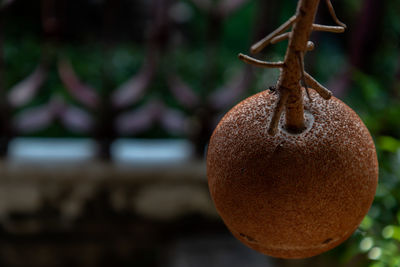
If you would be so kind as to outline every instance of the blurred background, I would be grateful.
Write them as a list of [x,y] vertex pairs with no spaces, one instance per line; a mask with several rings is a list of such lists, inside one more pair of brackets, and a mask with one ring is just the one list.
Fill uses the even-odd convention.
[[[349,240],[332,251],[310,259],[289,261],[270,258],[252,251],[231,237],[216,213],[208,193],[204,154],[210,134],[223,114],[244,98],[275,84],[279,74],[278,70],[262,70],[247,66],[236,58],[239,52],[247,52],[252,43],[262,38],[294,14],[297,0],[172,0],[1,0],[0,5],[0,183],[0,266],[165,266],[169,267],[236,266],[369,266],[373,267],[400,266],[400,182],[400,1],[352,0],[332,0],[338,16],[349,28],[344,34],[314,33],[311,38],[316,45],[316,50],[306,55],[306,70],[357,111],[370,130],[376,143],[380,165],[380,180],[375,201],[367,217]],[[286,47],[284,42],[267,48],[260,58],[274,60],[283,59]],[[334,25],[324,1],[321,2],[316,21],[321,24]]]

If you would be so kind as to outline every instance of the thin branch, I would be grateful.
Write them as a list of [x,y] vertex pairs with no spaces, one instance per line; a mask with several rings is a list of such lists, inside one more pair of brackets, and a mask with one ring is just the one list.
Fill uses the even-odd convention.
[[280,94],[279,99],[274,109],[273,115],[269,126],[268,133],[268,134],[272,136],[276,135],[278,126],[279,125],[279,121],[284,108],[288,98],[289,94],[288,90],[280,90]]
[[270,43],[273,44],[275,44],[282,41],[289,39],[290,33],[291,32],[288,32],[281,34],[277,36],[272,39],[271,39]]
[[250,51],[254,54],[258,53],[268,45],[273,38],[280,34],[281,34],[291,27],[297,20],[298,18],[298,16],[294,15],[296,16],[293,16],[287,21],[278,28],[263,39],[258,42],[252,46]]
[[307,84],[305,77],[304,64],[304,53],[302,52],[298,52],[298,58],[301,70],[301,79],[306,92],[307,96],[311,103],[311,101],[312,101]]
[[336,15],[335,11],[332,4],[330,0],[326,0],[326,3],[330,13],[334,21],[339,25],[346,29],[347,28],[346,24],[345,24],[338,19]]
[[260,67],[267,68],[280,68],[284,67],[284,62],[269,62],[258,60],[248,56],[241,53],[238,56],[239,59],[248,64]]
[[310,75],[306,72],[304,73],[306,82],[323,98],[326,100],[329,100],[332,96],[332,92],[326,88],[317,81]]
[[312,30],[315,31],[331,32],[334,33],[343,33],[345,30],[345,28],[341,26],[330,26],[317,24],[313,24],[312,26]]

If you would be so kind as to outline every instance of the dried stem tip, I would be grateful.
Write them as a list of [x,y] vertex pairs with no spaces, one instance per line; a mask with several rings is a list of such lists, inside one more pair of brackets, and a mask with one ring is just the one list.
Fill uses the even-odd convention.
[[[280,94],[270,124],[268,132],[272,135],[276,134],[280,118],[285,107],[286,111],[286,123],[285,128],[289,129],[297,133],[305,129],[304,120],[303,96],[301,88],[301,82],[302,82],[308,96],[310,95],[308,91],[309,85],[324,99],[330,99],[332,93],[320,84],[304,70],[304,56],[306,52],[314,49],[314,43],[308,40],[312,31],[323,31],[327,32],[340,33],[344,32],[346,25],[338,20],[330,0],[325,0],[333,20],[340,26],[330,26],[314,24],[314,20],[320,0],[299,0],[296,14],[270,34],[252,46],[251,53],[257,53],[264,49],[267,45],[277,43],[285,40],[289,40],[287,51],[283,62],[272,62],[262,61],[239,53],[239,58],[246,63],[265,68],[281,68],[281,74],[277,86],[277,88]],[[285,31],[292,27],[290,32]]]

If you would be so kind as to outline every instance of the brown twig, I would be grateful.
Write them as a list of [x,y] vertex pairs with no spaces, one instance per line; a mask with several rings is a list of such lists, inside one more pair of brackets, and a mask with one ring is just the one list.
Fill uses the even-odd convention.
[[[260,67],[277,68],[281,68],[281,74],[277,86],[280,93],[269,127],[268,133],[272,135],[276,134],[280,118],[285,107],[285,128],[289,131],[295,133],[300,133],[305,129],[303,99],[303,95],[300,81],[302,81],[309,99],[311,100],[308,90],[307,84],[311,85],[324,99],[329,99],[332,94],[304,71],[304,56],[306,52],[314,49],[314,44],[308,40],[312,31],[343,32],[346,26],[338,20],[331,4],[330,0],[326,0],[330,12],[335,22],[341,26],[329,26],[314,24],[315,17],[320,0],[299,0],[297,8],[296,14],[269,35],[251,47],[251,53],[258,53],[268,45],[270,45],[289,38],[289,42],[285,57],[284,62],[270,62],[260,61],[250,57],[240,54],[239,58],[245,62]],[[290,32],[285,33],[292,25],[293,27]]]
[[307,83],[308,84],[323,98],[326,100],[329,100],[332,96],[332,95],[331,91],[326,88],[313,78],[312,76],[305,72],[305,79]]
[[291,18],[274,31],[266,37],[255,44],[251,47],[251,53],[255,54],[258,53],[266,47],[270,42],[273,38],[281,34],[287,30],[295,23],[298,18],[297,16],[292,16]]
[[303,52],[299,52],[298,54],[298,58],[301,70],[301,80],[305,89],[307,96],[310,101],[312,101],[312,98],[311,98],[305,77],[304,64],[304,54]]
[[336,33],[343,33],[345,31],[345,27],[339,26],[329,26],[317,24],[313,24],[312,27],[313,31],[320,31]]
[[346,24],[345,24],[338,19],[336,15],[336,13],[334,9],[330,0],[326,0],[326,3],[328,7],[328,9],[334,21],[339,25],[346,29],[347,28]]
[[238,57],[238,58],[246,63],[254,65],[259,67],[268,68],[280,68],[284,67],[284,62],[271,62],[261,61],[248,56],[243,54],[239,54]]
[[290,32],[286,32],[286,33],[281,34],[277,36],[272,39],[271,39],[270,43],[273,44],[275,44],[282,41],[289,39],[290,35]]

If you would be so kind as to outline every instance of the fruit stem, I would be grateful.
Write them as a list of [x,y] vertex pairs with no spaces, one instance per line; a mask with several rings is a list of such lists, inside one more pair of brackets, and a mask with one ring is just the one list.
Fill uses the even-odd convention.
[[[303,60],[305,52],[306,54],[308,41],[313,28],[313,24],[318,6],[320,0],[300,0],[297,7],[296,15],[297,19],[293,26],[293,29],[289,38],[289,42],[284,61],[285,67],[282,68],[280,78],[277,86],[282,95],[288,94],[285,106],[285,127],[288,131],[296,133],[302,132],[305,128],[303,97],[300,81],[304,75]],[[270,127],[270,133],[273,134],[277,130]]]
[[[346,25],[337,18],[330,0],[325,0],[332,18],[340,26],[330,26],[313,24],[320,0],[299,0],[297,8],[296,14],[270,34],[252,46],[251,53],[258,53],[268,45],[289,39],[289,43],[284,62],[273,62],[261,61],[239,53],[239,59],[249,64],[265,68],[281,68],[281,74],[276,86],[279,92],[279,98],[275,107],[268,131],[269,135],[274,135],[278,132],[278,127],[281,115],[284,109],[286,110],[285,115],[285,129],[293,133],[301,133],[305,128],[303,97],[301,82],[305,88],[309,101],[312,101],[309,92],[307,84],[311,85],[314,90],[324,99],[329,100],[332,95],[330,91],[320,84],[304,70],[304,56],[306,52],[314,49],[314,43],[308,40],[312,31],[320,31],[340,33],[345,31]],[[293,27],[292,31],[284,32],[291,27]]]

